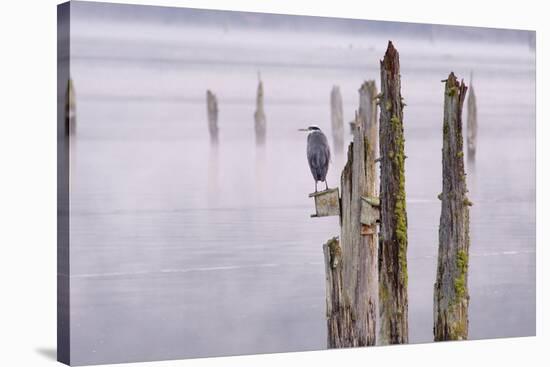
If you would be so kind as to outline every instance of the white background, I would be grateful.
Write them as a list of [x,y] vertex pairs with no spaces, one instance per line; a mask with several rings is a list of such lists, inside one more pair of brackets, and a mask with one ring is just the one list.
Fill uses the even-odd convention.
[[[0,10],[0,275],[0,366],[55,366],[56,330],[56,8],[57,0],[1,1]],[[404,0],[368,1],[339,0],[322,3],[318,0],[225,0],[144,0],[117,2],[308,15],[416,22],[537,30],[537,337],[483,341],[415,345],[298,353],[146,363],[138,366],[260,366],[303,365],[329,366],[356,365],[458,366],[477,365],[519,366],[546,365],[550,362],[549,316],[544,314],[548,299],[547,269],[550,251],[544,249],[548,236],[548,172],[545,167],[549,157],[549,129],[544,123],[548,118],[548,110],[543,111],[550,94],[545,87],[550,81],[542,65],[550,66],[548,12],[543,1],[479,1]],[[515,93],[511,85],[501,93]]]

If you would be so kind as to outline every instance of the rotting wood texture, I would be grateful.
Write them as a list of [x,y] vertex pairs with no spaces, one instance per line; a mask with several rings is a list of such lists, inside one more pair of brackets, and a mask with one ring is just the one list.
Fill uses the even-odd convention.
[[345,302],[342,269],[342,253],[338,238],[331,238],[323,247],[325,263],[326,285],[326,306],[327,328],[327,348],[339,348],[353,346],[356,339],[353,333],[352,318],[351,311],[349,303]]
[[[329,242],[325,247],[325,266],[327,273],[327,312],[328,348],[364,346],[376,344],[376,324],[378,308],[378,244],[376,230],[377,224],[373,222],[369,225],[360,223],[364,198],[373,198],[376,193],[375,159],[368,134],[367,123],[356,113],[354,125],[353,140],[348,149],[348,159],[341,176],[341,232],[340,243]],[[368,116],[376,118],[376,104]],[[328,253],[332,255],[328,257],[326,249],[334,249]],[[371,139],[378,139],[376,134]],[[333,266],[336,260],[337,266]]]
[[440,195],[441,203],[441,212],[439,230],[439,240],[437,278],[434,287],[434,337],[435,341],[450,340],[462,340],[468,338],[468,308],[469,304],[468,281],[468,264],[470,240],[469,235],[469,208],[472,204],[467,197],[467,187],[464,166],[462,123],[462,109],[467,89],[465,82],[458,82],[455,76],[452,72],[445,82],[442,163],[443,189]]
[[381,70],[381,92],[379,96],[380,114],[379,138],[380,142],[380,219],[379,264],[380,334],[380,344],[399,344],[408,342],[408,300],[407,285],[408,281],[407,262],[407,220],[405,182],[405,164],[403,118],[403,103],[401,94],[399,55],[390,40],[384,59],[380,62]]

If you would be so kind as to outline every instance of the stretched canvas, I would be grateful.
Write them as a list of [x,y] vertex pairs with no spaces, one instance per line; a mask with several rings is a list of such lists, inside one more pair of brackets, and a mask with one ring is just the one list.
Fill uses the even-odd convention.
[[58,5],[58,359],[66,364],[81,365],[314,350],[440,341],[530,336],[535,335],[535,32],[529,31],[347,19],[73,1]]

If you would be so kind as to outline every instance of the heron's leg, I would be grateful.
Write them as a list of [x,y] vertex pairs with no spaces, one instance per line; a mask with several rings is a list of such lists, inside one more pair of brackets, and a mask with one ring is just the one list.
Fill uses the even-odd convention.
[[328,190],[328,186],[326,178],[325,180],[326,190]]
[[315,181],[315,193],[317,193],[318,192],[317,187],[317,181]]

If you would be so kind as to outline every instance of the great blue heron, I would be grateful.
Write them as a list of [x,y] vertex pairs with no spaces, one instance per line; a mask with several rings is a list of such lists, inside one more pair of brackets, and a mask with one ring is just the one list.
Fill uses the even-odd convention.
[[298,129],[301,131],[307,131],[309,132],[307,140],[307,158],[311,172],[315,181],[315,192],[317,192],[317,182],[320,181],[325,182],[326,190],[328,190],[328,185],[326,179],[330,161],[330,148],[327,139],[325,135],[318,126],[312,125],[305,129]]

